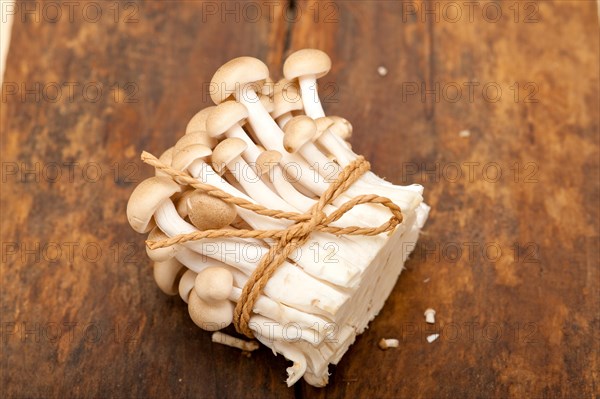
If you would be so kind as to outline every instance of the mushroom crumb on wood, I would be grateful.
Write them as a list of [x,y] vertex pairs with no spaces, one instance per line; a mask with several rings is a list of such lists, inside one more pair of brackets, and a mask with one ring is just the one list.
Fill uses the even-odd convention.
[[379,66],[377,69],[378,74],[383,77],[387,75],[388,73],[388,69],[383,66]]
[[395,339],[390,339],[382,338],[378,343],[379,348],[383,350],[387,350],[389,348],[395,348],[399,346],[399,340]]
[[428,338],[426,338],[429,343],[431,343],[438,339],[439,338],[439,334],[432,334],[428,336],[426,337]]
[[434,309],[430,308],[429,308],[425,310],[424,314],[426,321],[426,323],[431,324],[435,324],[435,316],[436,312]]

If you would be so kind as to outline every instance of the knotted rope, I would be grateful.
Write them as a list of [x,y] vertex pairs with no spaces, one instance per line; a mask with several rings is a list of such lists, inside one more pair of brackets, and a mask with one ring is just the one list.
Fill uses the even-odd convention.
[[[255,337],[248,325],[254,305],[270,278],[287,258],[293,250],[303,245],[308,239],[312,232],[317,231],[338,235],[359,235],[372,236],[387,232],[392,232],[402,221],[401,209],[388,198],[372,194],[357,196],[344,203],[328,216],[323,209],[346,191],[351,185],[370,169],[370,165],[363,157],[359,157],[343,169],[336,179],[328,188],[318,201],[306,213],[288,212],[268,209],[260,205],[229,194],[218,188],[200,181],[183,172],[174,169],[164,164],[151,154],[143,151],[141,160],[172,177],[178,184],[191,186],[226,202],[252,211],[257,214],[279,219],[286,219],[295,223],[283,230],[243,230],[225,229],[198,231],[190,234],[179,235],[160,241],[146,241],[147,246],[151,249],[167,247],[176,244],[207,238],[269,238],[277,240],[261,260],[244,286],[240,298],[235,307],[233,321],[237,331],[251,338]],[[329,225],[338,220],[347,212],[355,206],[368,203],[383,205],[391,211],[392,216],[388,221],[377,227],[360,227],[356,226],[338,227]]]

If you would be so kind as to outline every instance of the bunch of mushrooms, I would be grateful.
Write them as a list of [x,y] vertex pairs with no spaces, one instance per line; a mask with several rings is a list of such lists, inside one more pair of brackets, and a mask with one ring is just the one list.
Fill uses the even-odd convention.
[[[159,157],[162,163],[239,198],[276,210],[304,213],[315,204],[344,167],[357,158],[348,141],[352,133],[352,124],[341,116],[325,116],[317,91],[317,79],[330,72],[331,60],[323,51],[304,48],[290,55],[284,63],[283,78],[275,81],[264,63],[256,58],[242,57],[231,60],[217,70],[211,81],[211,97],[216,105],[201,109],[187,124],[185,135]],[[337,364],[355,339],[379,312],[392,289],[427,217],[429,208],[422,200],[422,186],[395,186],[368,171],[325,210],[328,215],[344,202],[360,194],[375,194],[387,197],[402,209],[403,221],[392,233],[373,236],[340,236],[314,231],[306,243],[294,251],[269,280],[254,306],[249,325],[258,341],[294,363],[287,370],[289,387],[303,377],[310,385],[323,386],[328,382],[328,364]],[[232,323],[234,306],[240,298],[245,283],[274,241],[270,239],[206,238],[146,251],[154,266],[154,277],[159,288],[168,295],[179,295],[187,305],[191,319],[203,330],[219,331]],[[156,175],[141,182],[131,195],[127,208],[128,220],[134,230],[148,235],[149,240],[158,241],[182,234],[213,229],[286,229],[292,222],[266,217],[223,201],[200,190],[181,185],[169,175],[157,169]],[[378,226],[390,218],[389,211],[372,203],[351,209],[334,225]]]

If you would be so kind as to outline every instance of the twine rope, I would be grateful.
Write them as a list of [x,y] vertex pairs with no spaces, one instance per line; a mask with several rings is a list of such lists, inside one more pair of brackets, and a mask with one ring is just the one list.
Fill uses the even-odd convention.
[[[263,206],[232,195],[214,186],[204,183],[184,172],[176,170],[159,161],[156,157],[144,151],[141,157],[142,161],[173,178],[179,185],[186,185],[202,191],[214,197],[261,215],[296,222],[283,230],[243,230],[225,229],[198,231],[193,233],[177,235],[161,241],[146,241],[146,245],[151,249],[161,248],[205,238],[242,238],[275,239],[276,242],[263,257],[243,287],[241,296],[234,310],[233,320],[236,330],[250,338],[255,338],[249,326],[249,321],[254,305],[270,278],[294,250],[305,243],[312,232],[318,231],[337,235],[356,235],[373,236],[386,232],[392,232],[403,219],[401,209],[388,198],[372,194],[356,196],[344,203],[328,216],[323,209],[346,191],[351,185],[370,169],[370,164],[361,156],[346,166],[317,202],[306,213],[288,212],[269,209]],[[329,225],[338,220],[351,209],[360,204],[379,204],[388,208],[392,214],[390,219],[378,227],[361,227],[357,226],[339,227]]]

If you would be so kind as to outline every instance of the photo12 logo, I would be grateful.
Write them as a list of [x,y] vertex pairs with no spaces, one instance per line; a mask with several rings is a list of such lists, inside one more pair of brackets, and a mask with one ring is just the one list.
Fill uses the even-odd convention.
[[29,22],[41,23],[40,22],[56,24],[62,22],[72,23],[83,21],[87,23],[97,23],[101,22],[124,23],[130,24],[139,22],[139,7],[138,3],[127,1],[28,1],[22,2],[0,1],[0,10],[2,18],[2,22],[5,23],[12,17],[24,23]]
[[528,24],[540,22],[539,3],[532,1],[502,1],[502,2],[490,1],[401,1],[402,13],[402,21],[406,23],[409,22],[442,22],[451,23],[484,21],[486,23],[497,23],[504,21],[515,23],[523,23]]
[[97,103],[106,99],[115,103],[138,103],[139,86],[134,82],[116,83],[86,82],[69,81],[65,82],[2,82],[2,103],[12,102],[31,103],[72,103],[81,101],[89,103]]

